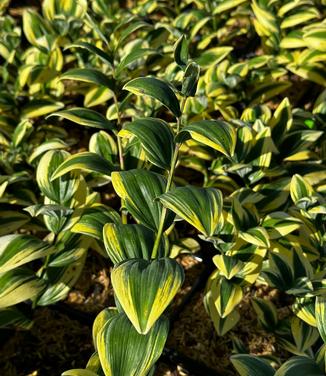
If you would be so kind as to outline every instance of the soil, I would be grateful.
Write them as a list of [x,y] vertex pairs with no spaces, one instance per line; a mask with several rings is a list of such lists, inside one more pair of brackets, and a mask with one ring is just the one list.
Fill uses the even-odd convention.
[[[91,326],[75,319],[70,315],[57,311],[50,307],[36,309],[33,328],[29,331],[15,331],[2,345],[0,363],[0,375],[7,376],[59,376],[63,371],[73,368],[83,368],[93,351],[91,331]],[[205,310],[203,303],[203,291],[196,292],[178,316],[172,326],[170,335],[167,342],[167,347],[186,357],[203,364],[215,371],[217,375],[230,376],[236,374],[229,360],[232,350],[232,339],[234,335],[241,339],[252,354],[269,355],[275,353],[275,338],[264,331],[257,323],[255,314],[249,302],[252,294],[277,301],[278,297],[275,291],[262,286],[255,286],[252,290],[247,292],[243,301],[239,307],[241,316],[240,322],[235,328],[222,338],[217,336],[212,323]],[[104,308],[114,304],[113,291],[110,282],[110,267],[106,261],[94,252],[88,258],[84,272],[74,289],[70,293],[65,302],[66,306],[82,311],[94,316]],[[204,268],[203,264],[191,256],[187,255],[178,259],[185,269],[186,279],[183,287],[177,296],[169,311],[173,314],[185,297]],[[187,369],[187,364],[173,364],[169,362],[159,362],[154,376],[175,376],[192,375],[191,369]]]

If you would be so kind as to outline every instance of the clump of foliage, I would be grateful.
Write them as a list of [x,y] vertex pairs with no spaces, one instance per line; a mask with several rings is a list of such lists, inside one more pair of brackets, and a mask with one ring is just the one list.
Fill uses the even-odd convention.
[[[180,252],[195,254],[200,247],[213,249],[214,270],[206,284],[204,305],[219,337],[235,328],[241,318],[237,308],[248,292],[260,326],[277,337],[278,345],[295,356],[285,361],[250,355],[242,343],[235,339],[232,363],[240,375],[324,375],[326,343],[325,198],[325,141],[323,131],[326,119],[325,32],[325,4],[323,0],[299,1],[258,0],[203,0],[73,1],[43,0],[41,9],[25,9],[21,19],[11,17],[8,1],[0,5],[0,83],[0,325],[28,328],[32,325],[31,316],[25,313],[29,301],[32,310],[64,299],[83,271],[88,250],[97,251],[112,267],[111,278],[116,304],[98,314],[93,327],[94,352],[85,368],[66,371],[64,375],[146,376],[154,374],[156,362],[163,351],[169,330],[168,307],[185,280],[183,269],[176,259]],[[291,314],[281,319],[273,302],[254,296],[256,282],[279,290],[290,302]],[[103,197],[102,192],[114,193],[111,206]],[[86,137],[86,145],[79,144]]]

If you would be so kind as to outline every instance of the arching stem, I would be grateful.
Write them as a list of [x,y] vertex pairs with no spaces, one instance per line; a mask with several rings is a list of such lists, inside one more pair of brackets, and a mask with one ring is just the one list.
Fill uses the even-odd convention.
[[[152,252],[152,259],[157,258],[158,251],[160,242],[163,234],[164,226],[167,214],[167,208],[163,207],[160,219],[159,225]],[[168,176],[165,192],[166,194],[170,190],[172,183],[174,174],[178,160],[179,151],[180,147],[180,143],[176,143],[172,158],[171,165]],[[182,125],[182,116],[187,98],[188,97],[183,97],[180,104],[181,114],[177,119],[177,135],[181,129]]]

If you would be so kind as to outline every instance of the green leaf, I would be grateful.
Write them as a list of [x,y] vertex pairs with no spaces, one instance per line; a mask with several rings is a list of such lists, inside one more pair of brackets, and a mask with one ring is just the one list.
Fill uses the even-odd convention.
[[270,7],[265,3],[259,1],[253,0],[252,5],[252,9],[257,20],[253,23],[259,36],[270,36],[274,34],[278,34],[279,30],[279,27],[277,18],[273,11],[272,7]]
[[23,24],[23,30],[27,40],[32,45],[39,48],[42,51],[46,53],[50,51],[54,43],[54,35],[50,35],[52,31],[50,26],[37,12],[30,9],[26,9],[23,13],[23,18],[22,16]]
[[110,175],[111,171],[113,171],[114,167],[112,163],[95,153],[87,152],[82,152],[70,156],[61,163],[54,172],[51,178],[51,181],[55,181],[56,179],[69,172],[76,170],[80,170],[88,172],[97,172],[106,175]]
[[323,376],[324,372],[320,369],[313,359],[305,356],[298,356],[292,358],[285,363],[276,371],[275,376]]
[[[63,231],[58,234],[58,242],[56,243],[56,247],[58,250],[57,254],[52,255],[48,264],[48,267],[58,268],[70,266],[68,265],[73,264],[84,256],[86,251],[85,246],[87,245],[88,239],[85,243],[85,238],[79,235],[72,233],[69,231]],[[58,274],[62,273],[60,271]]]
[[213,15],[222,13],[236,7],[241,4],[248,1],[249,0],[224,0],[221,2],[217,3],[216,7],[214,7]]
[[99,112],[95,111],[89,109],[76,107],[70,109],[52,113],[47,118],[54,116],[58,116],[71,121],[78,124],[94,128],[102,129],[106,130],[110,130],[114,129],[114,124],[107,119],[101,114]]
[[0,210],[0,236],[9,234],[17,230],[29,222],[30,220],[29,216],[16,210]]
[[326,356],[326,346],[325,344],[321,346],[315,355],[316,362],[320,368],[320,369],[325,370],[326,370],[325,358]]
[[295,173],[292,178],[290,186],[290,193],[292,200],[295,204],[300,200],[304,198],[308,198],[312,196],[314,192],[313,193],[313,189],[309,183],[303,178],[299,175]]
[[265,228],[261,227],[254,227],[256,228],[251,228],[247,230],[244,232],[240,231],[238,235],[241,238],[247,242],[253,244],[257,245],[259,247],[268,248],[270,247],[269,236]]
[[25,212],[26,210],[32,217],[36,217],[40,215],[43,215],[55,218],[58,220],[63,217],[68,216],[74,211],[61,205],[44,204],[46,205],[41,204],[37,204],[24,208]]
[[113,58],[107,53],[93,44],[86,42],[76,42],[64,48],[66,49],[75,48],[82,48],[87,50],[101,59],[104,63],[108,64],[110,68],[112,68],[113,62]]
[[175,61],[180,67],[185,68],[188,62],[188,57],[189,59],[188,52],[188,43],[186,38],[183,34],[177,41],[174,46],[174,59]]
[[95,84],[95,85],[104,86],[111,90],[114,90],[115,84],[114,80],[103,73],[95,69],[87,68],[75,68],[68,71],[61,75],[60,80],[67,79],[85,82]]
[[172,300],[183,283],[184,277],[183,269],[175,260],[168,258],[161,258],[150,261],[138,259],[126,261],[114,267],[111,276],[112,284],[117,297],[124,311],[138,332],[144,334],[148,333],[150,329],[162,314]]
[[97,106],[105,103],[114,96],[112,90],[108,89],[107,87],[101,86],[96,86],[91,88],[90,88],[85,95],[84,100],[84,106],[87,107],[92,107]]
[[19,146],[22,142],[27,140],[33,130],[33,126],[31,122],[25,119],[20,122],[15,129],[15,130],[12,137],[12,142],[14,147],[15,147]]
[[[92,355],[89,359],[86,366],[86,369],[91,371],[94,372],[100,376],[104,376],[104,374],[101,365],[99,356],[97,351],[92,354]],[[115,311],[116,309],[114,308],[110,308],[112,309],[106,309],[108,310]],[[94,344],[95,348],[97,348],[97,344]],[[103,323],[104,325],[104,322]]]
[[295,354],[299,355],[310,349],[318,339],[320,337],[317,329],[309,325],[302,320],[297,317],[293,317],[291,321],[291,330],[294,340],[296,347],[299,351],[299,354],[295,352]]
[[62,373],[61,376],[98,376],[98,374],[86,369],[70,369],[72,370],[68,370]]
[[16,268],[6,272],[0,275],[0,309],[14,305],[22,302],[26,300],[33,299],[44,289],[45,285],[43,281],[35,276],[35,274],[29,270],[22,267],[20,268]]
[[63,2],[54,0],[45,0],[42,4],[42,12],[46,18],[51,21],[55,20],[61,16],[69,20],[73,19],[74,21],[81,18],[85,15],[87,8],[87,0],[81,0],[77,2],[71,0],[67,0]]
[[284,98],[277,108],[273,115],[272,119],[269,121],[268,125],[272,130],[272,137],[277,146],[281,143],[281,142],[285,133],[289,131],[292,125],[292,116],[290,103],[288,98]]
[[58,110],[64,107],[64,104],[60,102],[55,102],[51,100],[45,99],[35,99],[33,100],[32,100],[27,104],[22,107],[22,116],[26,118],[33,118],[43,116]]
[[280,45],[281,48],[288,49],[302,48],[306,46],[306,44],[304,40],[303,39],[303,33],[300,29],[300,31],[296,30],[292,30],[294,31],[291,31],[281,40]]
[[257,356],[246,354],[237,354],[230,357],[231,361],[233,365],[236,369],[240,376],[271,376],[275,375],[275,370],[270,366],[266,360],[262,359]]
[[310,20],[315,18],[319,18],[321,16],[320,15],[317,9],[313,7],[306,7],[303,9],[298,11],[292,15],[289,16],[284,19],[280,25],[281,29],[285,29],[294,27],[303,23],[305,23]]
[[105,44],[105,45],[109,47],[109,43],[107,38],[105,37],[97,23],[93,20],[91,16],[86,12],[85,17],[85,23],[91,28],[89,29],[93,29],[94,31],[100,38]]
[[49,305],[66,298],[70,290],[78,280],[84,267],[86,256],[86,251],[89,246],[90,241],[80,236],[79,241],[80,244],[76,243],[75,248],[83,249],[82,255],[78,260],[63,267],[48,267],[45,274],[43,278],[47,283],[47,287],[43,294],[39,297],[37,301],[37,305],[41,306],[45,306]]
[[10,235],[4,236],[0,238],[0,273],[3,273],[36,259],[44,257],[56,251],[56,249],[45,242],[41,240],[30,235],[20,235]]
[[278,321],[276,308],[272,302],[266,299],[256,298],[254,297],[252,300],[252,305],[258,317],[258,320],[261,325],[268,331],[272,331],[276,328]]
[[229,280],[231,279],[239,273],[243,268],[243,263],[235,258],[236,257],[228,256],[223,254],[221,255],[216,255],[213,257],[213,261],[217,268],[218,268],[220,275],[224,276],[225,278]]
[[290,259],[286,255],[270,252],[269,257],[269,264],[270,268],[263,273],[264,277],[268,280],[269,284],[276,287],[281,290],[287,290],[293,287],[294,281],[294,275],[293,266]]
[[154,118],[140,118],[125,125],[123,129],[119,133],[120,137],[133,135],[137,137],[141,143],[150,162],[163,169],[170,169],[174,148],[174,136],[168,124],[162,120]]
[[219,278],[216,278],[213,282],[210,288],[215,307],[219,315],[223,318],[227,317],[241,301],[243,296],[242,288],[238,285],[230,281],[223,277]]
[[[105,248],[108,255],[113,263],[116,264],[129,259],[142,259],[149,260],[151,259],[151,255],[155,240],[155,232],[142,225],[129,224],[131,225],[123,224],[119,224],[107,223],[103,229],[103,236]],[[158,255],[162,258],[165,254],[164,243],[161,241]]]
[[[125,206],[134,218],[147,227],[155,231],[158,229],[162,211],[162,206],[159,201],[155,199],[165,192],[166,184],[166,179],[160,175],[149,171],[138,169],[119,172],[113,172],[111,175],[113,186],[116,192],[125,202]],[[168,228],[172,223],[174,216],[171,212],[167,216],[164,228]]]
[[122,47],[122,42],[127,38],[133,33],[138,30],[142,28],[147,28],[151,26],[150,24],[145,22],[141,20],[134,20],[130,22],[130,24],[121,32],[117,45],[118,47]]
[[174,189],[160,196],[160,200],[163,205],[185,220],[206,236],[209,237],[214,235],[223,222],[222,213],[222,206],[223,204],[222,193],[218,190],[214,188],[200,188],[192,186],[187,186]]
[[122,88],[134,94],[139,95],[147,95],[157,100],[167,107],[176,117],[180,117],[181,113],[179,103],[177,98],[175,94],[169,85],[164,81],[160,79],[153,77],[139,77],[131,80]]
[[235,128],[226,122],[218,120],[217,121],[209,120],[201,120],[203,121],[194,122],[184,127],[178,136],[178,140],[184,140],[191,137],[195,140],[213,148],[218,151],[229,157],[233,156],[234,154],[236,142],[236,132]]
[[120,73],[131,64],[138,60],[139,59],[144,58],[148,56],[153,55],[158,53],[156,50],[147,48],[135,48],[121,60],[116,69],[116,74]]
[[31,163],[36,159],[46,152],[50,150],[54,150],[63,149],[67,148],[69,146],[64,141],[55,138],[55,139],[50,140],[43,143],[34,149],[33,153],[29,156],[28,162]]
[[317,327],[320,334],[325,344],[326,342],[326,297],[324,296],[318,296],[316,297],[315,308],[315,312]]
[[146,376],[160,356],[163,350],[168,334],[168,320],[163,317],[159,319],[149,332],[145,335],[139,334],[134,328],[124,313],[119,313],[108,320],[107,323],[100,332],[98,336],[97,343],[98,351],[101,363],[105,376],[120,376],[125,375],[142,376]]
[[215,65],[221,62],[224,58],[228,56],[229,54],[233,49],[233,47],[225,46],[221,47],[215,47],[207,50],[202,53],[201,53],[200,57],[194,59],[195,61],[200,67],[205,68]]
[[314,326],[312,327],[317,327],[317,323],[315,315],[315,305],[311,299],[307,298],[297,298],[295,303],[293,304],[292,309],[295,315],[301,319],[309,325]]
[[70,200],[76,191],[78,187],[78,180],[70,174],[66,176],[56,180],[55,182],[52,181],[53,175],[55,171],[64,161],[70,154],[66,152],[61,150],[51,150],[44,154],[41,159],[38,165],[36,172],[36,180],[41,191],[45,196],[57,203],[63,204]]
[[254,85],[253,89],[250,93],[251,101],[250,106],[261,103],[265,102],[286,90],[292,85],[290,81],[276,81],[270,78],[262,82]]
[[194,97],[196,93],[197,87],[198,82],[200,74],[200,69],[199,65],[194,62],[190,62],[187,66],[183,77],[181,93],[186,97]]
[[310,30],[304,32],[303,37],[302,37],[307,46],[307,47],[315,49],[321,51],[326,52],[326,31],[325,27],[319,27],[313,28]]
[[108,321],[112,318],[117,314],[118,314],[118,310],[115,308],[105,308],[97,315],[93,323],[92,332],[93,343],[96,351],[97,349],[97,339],[99,334],[102,330]]
[[89,151],[97,154],[106,159],[112,163],[116,161],[116,157],[118,153],[118,149],[114,138],[106,132],[105,131],[101,131],[96,133],[95,133],[90,137],[89,144]]
[[259,222],[259,217],[256,208],[251,204],[241,204],[237,197],[233,197],[232,203],[232,207],[231,212],[234,225],[236,229],[242,232],[246,232],[248,229],[253,228],[257,226]]
[[213,322],[215,330],[219,336],[223,336],[229,331],[238,323],[240,319],[240,315],[237,310],[233,310],[229,315],[223,318],[220,316],[216,308],[214,300],[213,300],[211,291],[208,291],[204,298],[204,302],[205,308],[210,317]]
[[71,227],[70,231],[74,233],[78,233],[90,236],[101,241],[102,239],[103,228],[106,223],[114,222],[112,223],[118,224],[120,221],[120,215],[113,209],[102,204],[93,204],[92,206],[84,209],[80,209],[82,213],[78,220],[78,222]]
[[326,86],[326,73],[323,64],[314,63],[316,64],[310,65],[304,64],[299,66],[295,63],[291,63],[287,65],[287,69],[296,75],[297,75],[305,79],[310,80],[320,85]]
[[[277,153],[275,146],[271,137],[271,129],[267,127],[259,131],[256,136],[255,143],[246,159],[250,161],[253,166],[258,166],[262,168],[266,167],[266,168],[270,166],[272,155],[273,152]],[[259,171],[258,174],[262,172],[263,171]]]
[[284,212],[274,212],[269,214],[265,217],[263,221],[262,226],[267,229],[270,239],[277,239],[283,237],[296,230],[302,225],[302,221],[295,217],[293,217],[288,214]]
[[15,307],[6,307],[8,308],[1,309],[0,312],[0,328],[15,327],[21,328],[27,330],[31,329],[31,328],[33,324],[32,320],[25,315],[25,314]]

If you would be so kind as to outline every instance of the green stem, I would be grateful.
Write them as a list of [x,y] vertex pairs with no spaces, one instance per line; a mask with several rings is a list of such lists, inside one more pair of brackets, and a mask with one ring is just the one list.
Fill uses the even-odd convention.
[[[43,268],[41,274],[41,278],[43,278],[45,274],[48,267],[48,266],[50,259],[50,254],[46,256],[45,262],[43,266]],[[54,235],[53,239],[51,243],[52,247],[53,245],[54,247],[57,241],[57,235],[55,232]]]
[[206,3],[208,4],[208,9],[210,14],[212,14],[212,17],[213,29],[215,33],[217,30],[217,26],[216,17],[213,13],[214,9],[214,5],[212,0],[210,0]]
[[[123,153],[122,140],[118,133],[116,135],[117,139],[118,149],[119,160],[120,168],[123,171],[125,168]],[[115,93],[113,93],[113,97],[116,109],[117,115],[118,132],[122,127],[122,123],[120,111],[118,102],[117,97]],[[123,224],[127,224],[127,213],[124,209],[121,212],[121,219]],[[121,203],[123,207],[124,205],[124,200],[121,200]]]
[[174,5],[176,13],[176,15],[179,15],[180,11],[179,2],[179,0],[174,0]]
[[[40,278],[42,278],[43,279],[47,270],[50,260],[50,255],[51,254],[47,255],[41,272]],[[36,308],[37,300],[39,296],[39,295],[35,297],[32,303],[32,309],[34,310]],[[54,246],[55,246],[57,239],[57,234],[54,233],[54,236],[52,242],[51,240],[51,245]]]
[[[117,137],[118,149],[120,166],[121,170],[124,170],[125,168],[123,154],[123,150],[122,145],[121,138],[117,133]],[[119,106],[116,94],[114,93],[113,92],[113,97],[116,109],[117,115],[117,122],[120,130],[122,126],[122,124]]]
[[[160,219],[159,225],[152,252],[152,259],[157,258],[158,251],[161,238],[163,234],[165,220],[167,215],[167,208],[163,207]],[[172,184],[173,178],[177,163],[178,159],[179,151],[181,143],[176,143],[172,159],[167,181],[165,192],[166,194],[170,189]],[[182,121],[182,113],[183,113],[187,97],[183,97],[180,105],[181,113],[180,117],[177,118],[177,135],[181,129]]]

